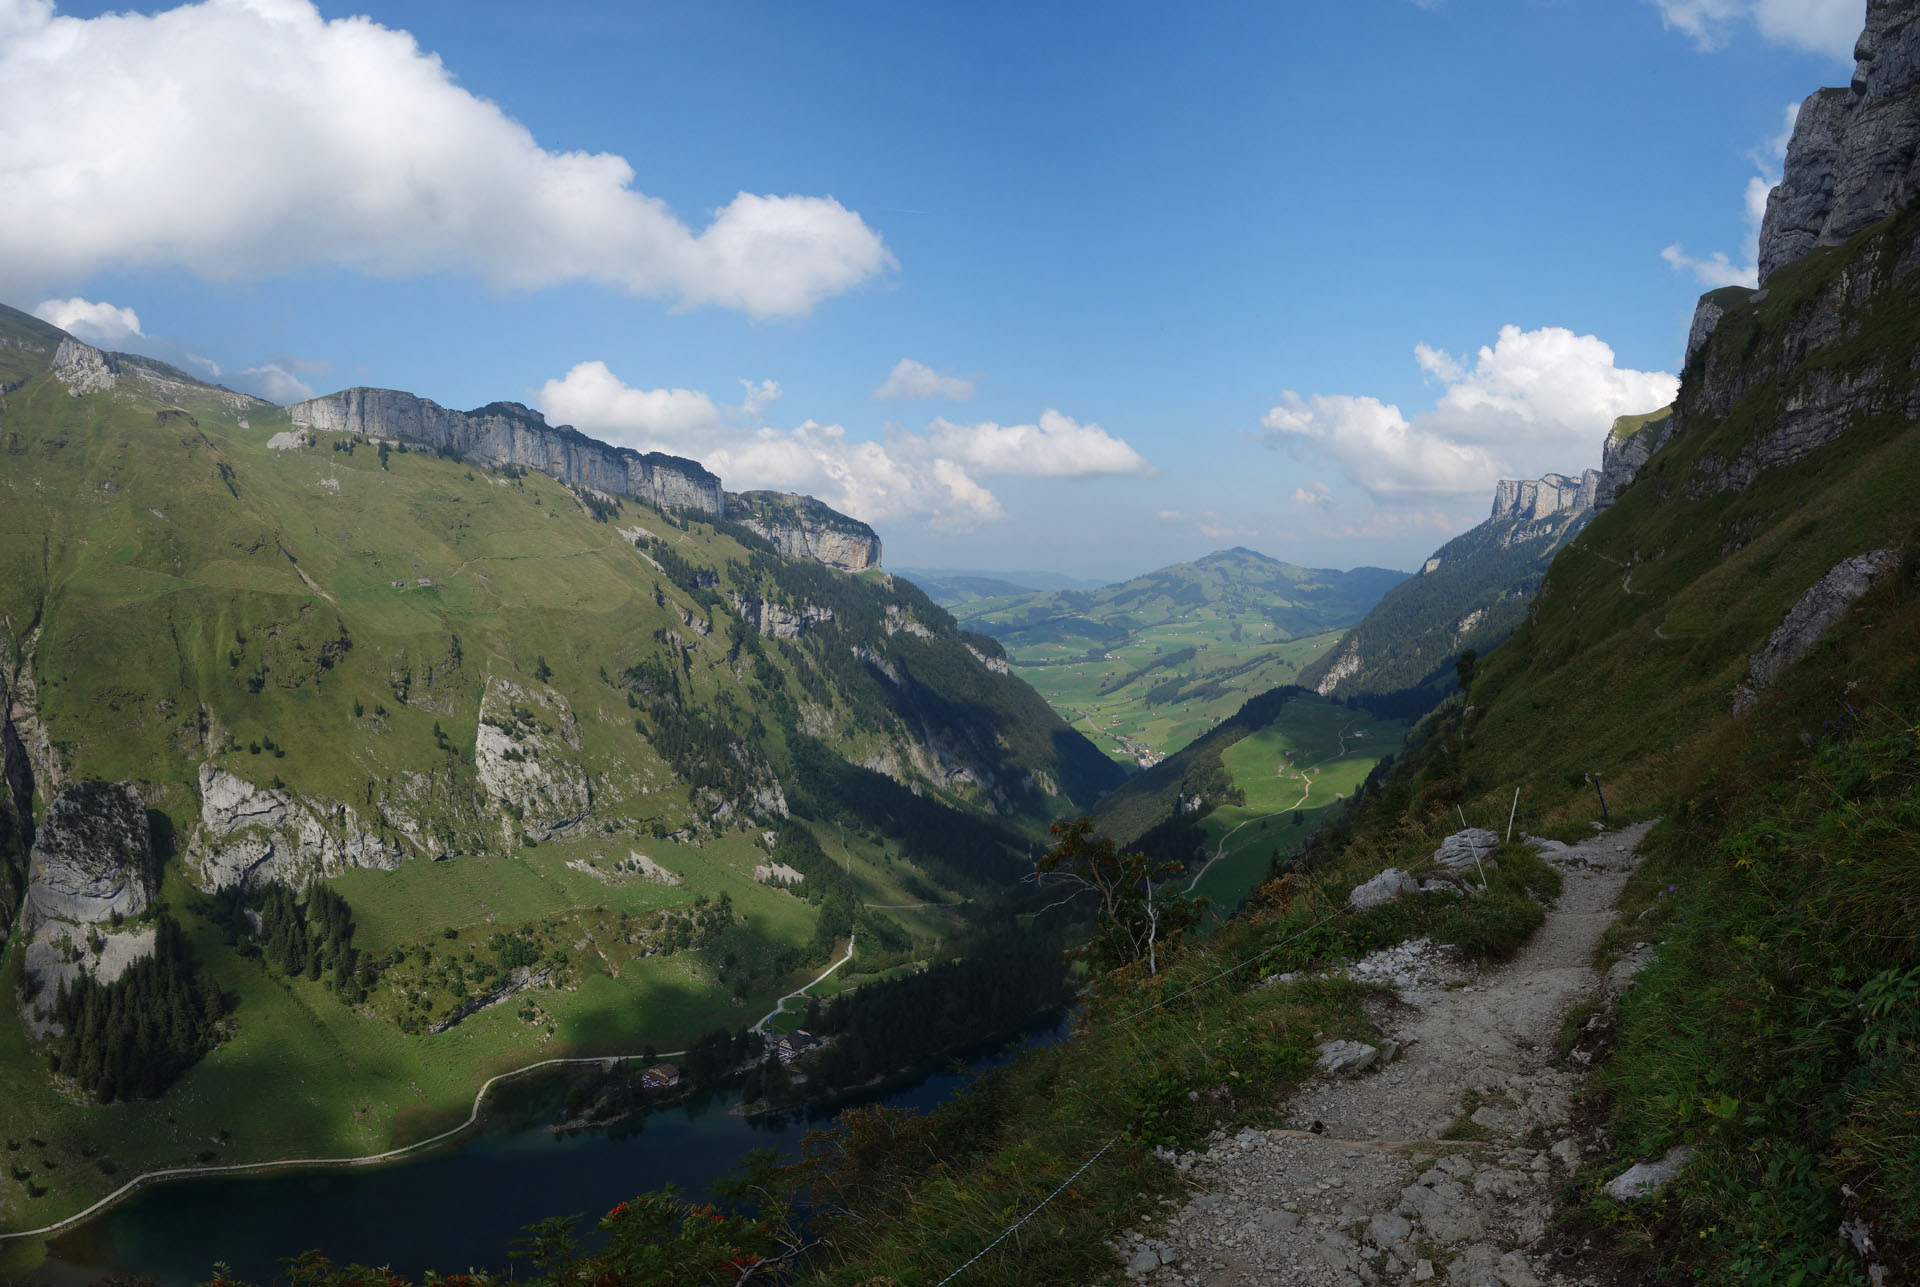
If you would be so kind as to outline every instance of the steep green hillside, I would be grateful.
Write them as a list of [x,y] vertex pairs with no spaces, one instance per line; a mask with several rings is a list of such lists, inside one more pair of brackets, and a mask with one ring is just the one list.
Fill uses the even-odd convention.
[[1100,832],[1160,859],[1180,863],[1188,872],[1182,883],[1226,912],[1238,906],[1269,874],[1274,862],[1295,856],[1314,832],[1399,747],[1407,728],[1297,687],[1281,687],[1256,696],[1218,726],[1103,797],[1094,814]]
[[1343,635],[1338,643],[1302,670],[1297,682],[1327,695],[1391,694],[1422,688],[1421,707],[1432,705],[1450,686],[1455,658],[1469,647],[1483,654],[1499,644],[1518,626],[1552,559],[1591,520],[1592,510],[1580,507],[1541,518],[1495,516],[1444,545],[1427,560],[1421,572],[1391,588],[1361,622]]
[[[8,773],[0,832],[7,1007],[0,1017],[0,1092],[10,1132],[48,1141],[48,1179],[0,1189],[0,1221],[27,1226],[75,1210],[135,1167],[191,1161],[215,1138],[218,1160],[380,1149],[443,1126],[489,1073],[551,1053],[658,1044],[751,1020],[858,927],[877,967],[950,939],[1022,870],[1048,819],[1084,808],[1121,773],[1006,669],[993,640],[968,635],[910,583],[782,556],[760,532],[391,441],[290,430],[288,412],[136,359],[107,357],[9,309],[0,331],[0,689]],[[95,972],[172,923],[181,927],[185,977],[224,993],[230,1008],[210,1052],[158,1101],[100,1108],[88,1101],[128,1085],[93,1036],[36,1042],[26,1026],[64,1015],[52,973]],[[29,826],[68,787],[92,779],[125,784],[147,815],[116,878],[153,891],[94,923],[44,882],[43,913],[21,919]],[[275,901],[318,876],[348,900],[344,918],[322,901]],[[760,499],[747,516],[778,537],[782,499]],[[49,861],[64,871],[95,859],[84,837]],[[955,911],[914,908],[958,893],[978,901]]]
[[1094,591],[1062,591],[966,604],[960,614],[963,626],[1001,640],[1017,672],[1039,689],[1060,713],[1117,759],[1149,766],[1228,717],[1249,697],[1291,681],[1333,641],[1333,632],[1361,617],[1402,574],[1368,567],[1345,572],[1299,568],[1238,547]]

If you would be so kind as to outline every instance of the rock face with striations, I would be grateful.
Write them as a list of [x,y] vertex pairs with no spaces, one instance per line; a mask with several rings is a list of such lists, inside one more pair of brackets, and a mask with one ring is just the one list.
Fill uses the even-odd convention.
[[1654,414],[1620,417],[1615,421],[1603,446],[1603,460],[1593,502],[1595,510],[1603,510],[1615,502],[1651,456],[1670,437],[1676,421],[1670,407]]
[[1817,247],[1837,245],[1854,234],[1913,203],[1920,194],[1920,0],[1868,0],[1865,28],[1855,48],[1856,70],[1849,88],[1820,90],[1803,102],[1789,143],[1781,182],[1770,194],[1761,232],[1758,266],[1762,285],[1775,271]]
[[858,572],[881,566],[881,540],[869,525],[838,512],[815,498],[791,493],[758,491],[727,494],[728,516],[768,540],[785,558],[808,558],[845,571]]
[[75,339],[65,338],[60,343],[55,353],[52,372],[56,379],[66,386],[70,395],[75,397],[112,388],[116,385],[120,369],[118,361],[111,355]]
[[49,805],[33,845],[26,907],[29,924],[53,919],[91,925],[113,918],[139,915],[152,901],[155,885],[150,830],[143,802],[128,786],[89,780],[62,790]]
[[1577,480],[1558,474],[1548,474],[1537,480],[1501,480],[1498,484],[1490,515],[1491,520],[1514,519],[1539,520],[1564,511],[1591,507],[1600,477],[1599,471],[1589,469]]
[[601,443],[567,426],[550,426],[540,413],[516,403],[496,402],[466,413],[446,409],[427,399],[394,390],[355,388],[294,404],[289,409],[294,427],[329,433],[357,433],[371,438],[396,439],[444,449],[488,466],[515,465],[537,470],[568,484],[637,498],[662,509],[688,510],[720,518],[727,516],[720,479],[694,461],[659,453],[642,453]]

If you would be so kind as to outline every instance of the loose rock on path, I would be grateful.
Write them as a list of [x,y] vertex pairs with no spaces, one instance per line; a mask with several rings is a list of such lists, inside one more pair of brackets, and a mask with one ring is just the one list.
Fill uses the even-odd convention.
[[[1553,1191],[1582,1157],[1569,1120],[1580,1075],[1552,1064],[1562,1017],[1578,1000],[1603,994],[1591,957],[1650,824],[1639,824],[1574,846],[1542,845],[1544,857],[1563,873],[1562,896],[1516,960],[1475,977],[1423,941],[1399,945],[1349,967],[1351,977],[1396,985],[1402,1000],[1376,1019],[1389,1041],[1367,1072],[1316,1077],[1290,1102],[1286,1129],[1245,1131],[1175,1160],[1197,1191],[1158,1230],[1127,1233],[1119,1246],[1129,1280],[1217,1287],[1283,1282],[1292,1287],[1337,1287],[1430,1281],[1450,1287],[1567,1287],[1588,1281],[1577,1249],[1545,1246]],[[1440,1139],[1465,1114],[1476,1140]],[[1350,1051],[1329,1051],[1326,1062],[1353,1062]]]

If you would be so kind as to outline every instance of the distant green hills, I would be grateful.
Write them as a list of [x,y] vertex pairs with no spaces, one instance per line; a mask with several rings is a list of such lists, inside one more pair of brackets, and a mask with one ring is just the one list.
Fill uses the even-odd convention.
[[1116,759],[1145,765],[1181,747],[1231,714],[1249,697],[1292,681],[1334,641],[1334,632],[1360,619],[1388,589],[1406,579],[1403,573],[1374,568],[1340,571],[1299,567],[1237,547],[1094,590],[1060,590],[968,602],[958,609],[962,627],[999,639],[1017,673],[1028,679],[1066,717]]

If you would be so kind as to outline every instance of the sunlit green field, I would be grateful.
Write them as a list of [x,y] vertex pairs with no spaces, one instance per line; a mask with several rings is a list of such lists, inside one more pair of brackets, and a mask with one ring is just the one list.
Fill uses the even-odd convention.
[[[1160,757],[1180,749],[1236,711],[1248,696],[1293,682],[1301,670],[1331,648],[1341,634],[1337,630],[1291,640],[1269,622],[1239,620],[1196,609],[1195,617],[1150,627],[1097,661],[1085,660],[1068,645],[1050,644],[1008,649],[1015,673],[1037,689],[1056,710],[1112,757],[1131,764],[1138,759],[1129,747],[1145,748]],[[1155,668],[1156,659],[1189,647],[1196,649],[1195,659],[1175,668]],[[1177,693],[1164,692],[1169,680],[1184,679]]]
[[1224,910],[1236,906],[1266,876],[1273,858],[1293,856],[1318,824],[1317,812],[1341,802],[1355,791],[1382,755],[1396,751],[1406,731],[1405,724],[1375,720],[1364,713],[1317,702],[1290,702],[1277,722],[1236,742],[1222,753],[1222,761],[1247,799],[1244,805],[1222,804],[1201,822],[1207,845],[1205,864],[1196,868],[1189,888]]

